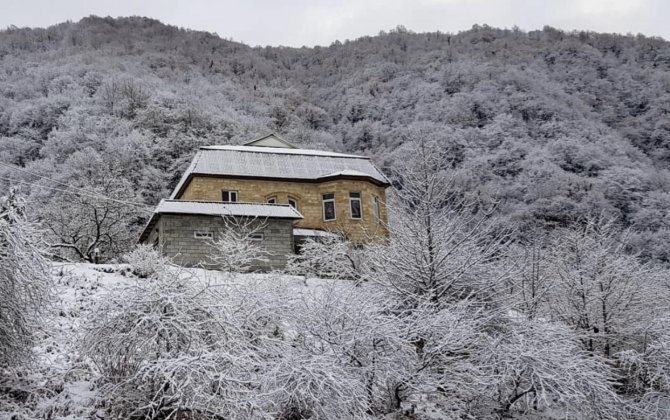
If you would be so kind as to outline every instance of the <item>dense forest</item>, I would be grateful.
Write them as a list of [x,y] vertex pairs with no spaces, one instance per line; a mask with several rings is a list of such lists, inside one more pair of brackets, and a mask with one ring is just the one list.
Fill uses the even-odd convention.
[[[86,201],[56,189],[78,188],[123,200],[151,204],[168,195],[198,145],[237,143],[274,131],[302,146],[367,154],[392,176],[395,162],[407,152],[398,149],[417,130],[440,141],[464,191],[475,192],[499,203],[498,209],[522,236],[531,229],[560,227],[589,214],[604,214],[636,229],[633,241],[645,257],[668,262],[670,193],[670,44],[662,39],[581,32],[567,33],[551,28],[530,32],[477,26],[458,34],[431,33],[415,34],[401,27],[377,35],[315,48],[249,47],[208,33],[185,30],[140,17],[115,19],[91,17],[42,29],[10,28],[0,33],[0,157],[3,187],[18,179],[35,198],[50,203],[38,210],[61,241],[82,226],[64,226],[71,221],[56,217],[72,209],[72,201]],[[141,225],[144,216],[119,207],[117,219],[127,221],[132,227]],[[22,166],[24,173],[6,164]]]

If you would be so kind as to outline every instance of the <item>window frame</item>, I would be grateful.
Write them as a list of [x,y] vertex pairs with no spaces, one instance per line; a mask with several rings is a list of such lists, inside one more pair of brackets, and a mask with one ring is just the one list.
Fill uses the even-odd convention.
[[259,241],[259,242],[264,240],[264,233],[262,232],[257,232],[249,234],[248,239],[251,241]]
[[277,196],[271,196],[266,199],[266,203],[271,204],[276,204],[278,203],[277,198]]
[[203,240],[213,240],[214,238],[213,232],[209,231],[197,231],[197,230],[193,232],[193,235],[194,239]]
[[[287,199],[289,206],[293,207],[295,210],[299,210],[298,207],[298,199],[292,196],[288,196],[288,199]],[[296,205],[292,205],[291,203],[292,202]]]
[[378,196],[374,195],[372,195],[372,201],[373,219],[376,224],[381,224],[381,213],[380,200]]
[[[234,203],[239,202],[239,191],[235,190],[222,190],[221,201],[223,202],[230,203]],[[227,192],[229,200],[224,200],[224,194],[226,194]],[[231,194],[234,194],[235,198],[235,200],[230,200],[231,196]]]
[[[333,221],[337,219],[337,215],[335,201],[335,194],[333,193],[323,193],[321,194],[322,198],[322,217],[324,222],[328,222]],[[332,203],[333,214],[333,218],[331,219],[326,218],[326,204],[328,203]],[[332,198],[324,198],[327,196],[332,196]]]
[[[363,220],[363,211],[362,192],[349,192],[349,205],[350,215],[351,219],[356,220]],[[359,217],[354,217],[353,204],[356,200],[358,203],[358,207]],[[352,195],[357,195],[356,197],[352,197]]]

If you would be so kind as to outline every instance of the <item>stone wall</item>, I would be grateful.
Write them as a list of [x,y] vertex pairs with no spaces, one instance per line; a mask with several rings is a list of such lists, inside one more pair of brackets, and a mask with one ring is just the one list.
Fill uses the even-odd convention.
[[[298,201],[298,209],[305,218],[295,225],[301,228],[319,229],[343,232],[353,242],[363,242],[370,238],[388,238],[385,188],[364,180],[341,179],[320,183],[285,181],[274,181],[194,176],[178,200],[222,201],[222,190],[238,191],[238,201],[265,203],[269,197],[277,197],[278,204],[287,204],[290,196]],[[322,194],[335,193],[336,220],[324,222],[322,210]],[[360,220],[351,218],[349,202],[349,192],[361,192],[363,216]],[[373,196],[379,197],[380,203],[381,223],[377,223],[373,214]]]
[[[219,232],[226,228],[225,222],[221,216],[163,214],[157,224],[159,233],[159,248],[162,254],[172,258],[175,263],[186,266],[202,265],[209,268],[213,268],[210,256],[213,250],[211,243],[212,239],[217,240]],[[253,223],[263,224],[263,228],[259,232],[263,232],[263,240],[258,242],[270,255],[266,256],[270,261],[257,261],[254,265],[253,270],[265,271],[273,269],[280,269],[285,267],[288,255],[294,253],[293,240],[293,220],[287,219],[259,219]],[[195,232],[212,232],[213,239],[195,237]]]

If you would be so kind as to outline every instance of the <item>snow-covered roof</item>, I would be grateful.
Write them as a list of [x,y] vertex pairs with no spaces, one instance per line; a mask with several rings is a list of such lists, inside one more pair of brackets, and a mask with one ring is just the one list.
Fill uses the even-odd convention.
[[333,177],[356,177],[366,178],[376,183],[386,186],[390,185],[389,180],[375,166],[368,157],[316,150],[269,147],[223,145],[225,146],[205,146],[200,148],[171,195],[171,199],[178,198],[192,176],[197,175],[211,176],[215,175],[231,177],[260,178],[318,181]]
[[161,200],[141,234],[139,241],[144,242],[147,238],[160,217],[161,214],[177,214],[200,215],[225,216],[251,217],[289,219],[302,219],[303,217],[299,211],[287,204],[251,203],[234,202],[236,203],[223,202],[189,201],[184,200]]
[[315,229],[295,228],[294,227],[293,232],[293,236],[314,237],[336,237],[339,236],[335,233],[322,230]]
[[296,155],[313,156],[338,157],[364,159],[368,159],[367,157],[358,155],[344,154],[335,152],[306,149],[275,147],[261,146],[235,145],[213,145],[211,146],[203,146],[199,148],[202,150],[222,150],[248,152],[259,153],[284,154]]
[[174,214],[190,214],[213,215],[259,217],[268,218],[279,218],[300,219],[304,217],[294,208],[288,205],[263,203],[219,202],[172,200],[162,200],[153,212],[163,214],[167,213]]

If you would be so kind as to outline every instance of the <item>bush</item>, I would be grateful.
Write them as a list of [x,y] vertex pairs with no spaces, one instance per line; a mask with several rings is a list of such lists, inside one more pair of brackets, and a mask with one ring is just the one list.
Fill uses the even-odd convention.
[[338,236],[324,237],[317,240],[309,239],[303,243],[299,254],[289,256],[286,269],[289,274],[302,275],[307,277],[334,278],[360,280],[362,276],[362,266],[365,260],[365,251],[361,248],[355,248],[353,244]]
[[134,250],[124,255],[124,260],[129,264],[134,275],[140,278],[147,278],[156,276],[163,272],[165,268],[170,262],[169,258],[161,255],[152,245],[141,244],[136,246]]
[[242,350],[233,356],[231,348],[241,347],[241,341],[233,339],[234,329],[228,331],[220,310],[220,303],[224,299],[210,288],[200,286],[197,280],[176,271],[165,271],[143,281],[137,281],[129,287],[111,292],[91,315],[81,347],[83,355],[90,359],[101,374],[102,395],[108,395],[111,412],[118,417],[167,418],[210,418],[221,413],[231,412],[240,400],[235,395],[237,387],[243,386],[248,359]]

